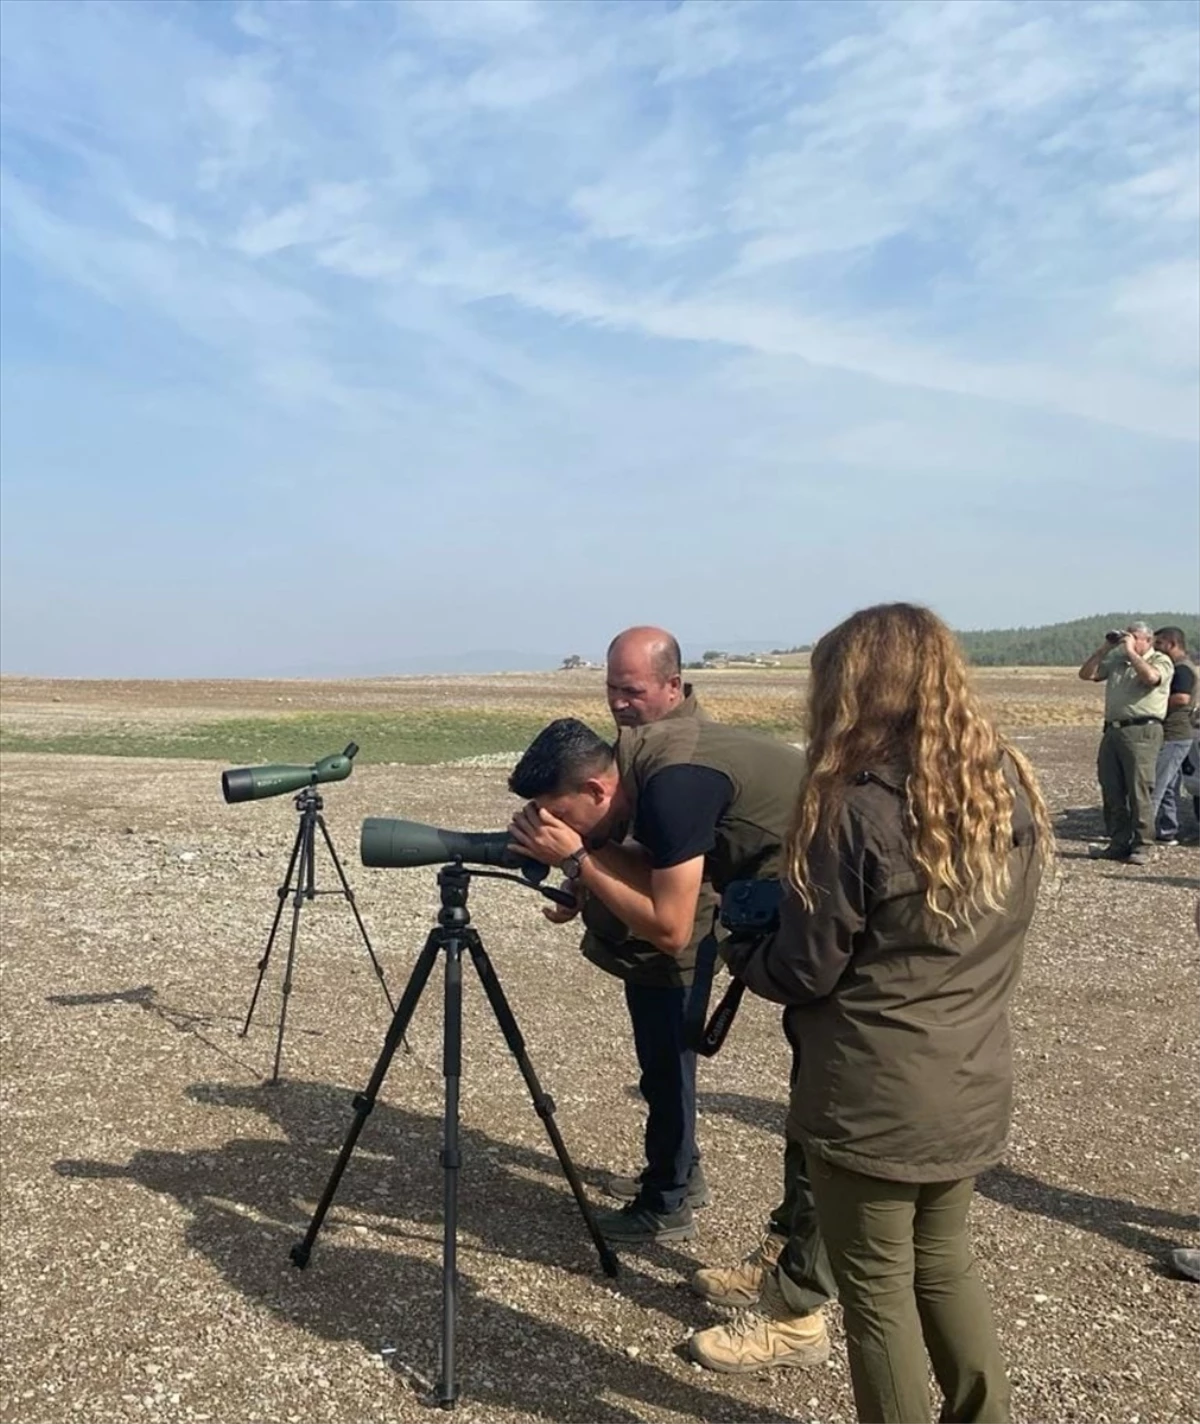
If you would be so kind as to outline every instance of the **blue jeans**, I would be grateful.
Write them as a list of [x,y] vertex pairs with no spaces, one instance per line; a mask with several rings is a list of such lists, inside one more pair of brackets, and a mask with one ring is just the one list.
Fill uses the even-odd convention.
[[1182,773],[1182,765],[1196,745],[1192,739],[1165,741],[1157,755],[1152,802],[1152,817],[1156,835],[1160,838],[1174,836],[1179,832],[1178,809],[1178,795]]
[[625,982],[625,993],[640,1071],[639,1087],[648,1109],[645,1137],[646,1164],[636,1205],[660,1214],[678,1211],[685,1203],[690,1172],[700,1159],[695,1140],[696,1096],[696,1054],[687,1047],[685,1017],[689,989],[681,986],[648,986]]

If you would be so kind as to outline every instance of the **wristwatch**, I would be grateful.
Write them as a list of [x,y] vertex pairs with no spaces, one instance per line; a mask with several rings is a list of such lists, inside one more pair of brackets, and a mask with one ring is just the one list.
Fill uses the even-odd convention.
[[581,873],[582,862],[590,853],[586,846],[564,858],[560,863],[560,869],[568,881],[576,881]]

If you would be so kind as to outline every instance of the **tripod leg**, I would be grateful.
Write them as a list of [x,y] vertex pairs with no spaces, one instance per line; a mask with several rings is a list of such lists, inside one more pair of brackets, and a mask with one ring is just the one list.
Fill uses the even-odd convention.
[[303,838],[297,875],[296,889],[293,898],[293,912],[291,930],[283,981],[279,1023],[273,1071],[270,1084],[278,1083],[281,1055],[291,988],[301,908],[306,895],[311,899],[312,885],[312,868],[314,849],[314,830],[312,817],[306,813],[302,819],[301,833]]
[[291,885],[292,877],[304,838],[304,825],[302,820],[296,835],[283,884],[279,887],[277,908],[264,952],[258,964],[258,976],[246,1017],[240,1036],[245,1037],[248,1031],[266,970],[268,966],[274,941],[280,924],[284,905],[287,899]]
[[394,1013],[395,1007],[386,983],[383,970],[374,952],[358,909],[354,893],[348,882],[328,831],[324,818],[318,814],[317,821],[342,886],[343,893],[349,904],[353,913],[376,975],[382,987],[390,1010]]
[[385,1038],[384,1045],[366,1088],[353,1099],[355,1116],[328,1181],[303,1239],[292,1247],[289,1257],[301,1269],[307,1265],[312,1248],[367,1117],[372,1110],[396,1049],[402,1039],[431,971],[441,945],[441,932],[435,928],[431,933],[413,969]]
[[444,1174],[443,1217],[443,1299],[441,1372],[436,1388],[436,1401],[441,1408],[453,1408],[457,1400],[456,1369],[456,1335],[458,1291],[457,1246],[458,1176],[461,1161],[459,1149],[459,1105],[461,1069],[462,981],[461,934],[450,935],[446,945],[443,1066],[445,1094],[442,1162]]
[[576,1169],[570,1157],[554,1117],[555,1103],[542,1087],[526,1053],[524,1040],[495,970],[477,933],[472,929],[467,932],[467,943],[487,996],[509,1048],[515,1058],[530,1093],[535,1110],[543,1122],[551,1142],[597,1250],[604,1272],[611,1277],[618,1275],[619,1265],[615,1253],[601,1234]]

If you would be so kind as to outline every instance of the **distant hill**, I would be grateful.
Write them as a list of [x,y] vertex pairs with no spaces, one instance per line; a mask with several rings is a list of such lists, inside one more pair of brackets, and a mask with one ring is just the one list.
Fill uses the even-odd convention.
[[[1034,627],[956,631],[971,662],[984,666],[1063,666],[1079,664],[1101,642],[1105,632],[1139,618],[1154,627],[1174,624],[1185,629],[1190,650],[1200,650],[1200,614],[1162,613],[1105,613],[1067,622]],[[259,676],[340,678],[427,675],[481,675],[506,672],[548,672],[560,669],[563,655],[541,651],[501,649],[435,653],[351,665],[309,664],[273,668]],[[735,658],[750,654],[780,657],[783,666],[805,665],[812,644],[789,645],[786,639],[684,642],[682,650],[686,664],[697,667],[706,653],[719,648],[724,655]],[[603,649],[585,655],[597,661],[603,660]]]
[[380,678],[412,676],[478,676],[511,672],[547,672],[560,668],[562,656],[543,652],[498,649],[463,652],[432,652],[386,660],[377,658],[370,661],[353,663],[307,662],[276,666],[255,675],[264,677],[338,679]]
[[[1006,629],[956,630],[956,635],[972,663],[982,666],[1067,666],[1081,664],[1098,646],[1109,629],[1122,629],[1132,621],[1143,621],[1153,628],[1173,625],[1183,628],[1193,657],[1200,649],[1200,614],[1172,612],[1112,612],[1054,624]],[[763,640],[755,643],[744,642],[724,647],[724,654],[756,652],[769,656],[781,656],[785,667],[804,661],[799,655],[811,653],[812,644],[784,645]]]
[[987,630],[958,630],[957,635],[971,662],[983,666],[1069,666],[1079,664],[1100,645],[1107,630],[1124,628],[1131,621],[1143,621],[1153,628],[1171,625],[1181,627],[1187,635],[1188,648],[1195,652],[1200,646],[1200,614],[1172,612],[1112,612],[1049,625]]

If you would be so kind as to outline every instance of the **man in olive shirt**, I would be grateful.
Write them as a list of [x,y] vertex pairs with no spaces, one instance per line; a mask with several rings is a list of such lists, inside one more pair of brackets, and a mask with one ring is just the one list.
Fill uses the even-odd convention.
[[[691,940],[678,955],[665,954],[650,942],[636,938],[603,902],[575,881],[579,909],[546,912],[551,920],[562,924],[580,912],[585,929],[581,945],[583,955],[600,969],[622,980],[640,1074],[639,1087],[647,1108],[644,1167],[636,1176],[611,1176],[607,1184],[610,1195],[637,1203],[632,1218],[642,1206],[661,1218],[677,1213],[686,1201],[692,1208],[708,1205],[709,1197],[696,1140],[696,1055],[688,1040],[687,1010],[698,944],[712,926],[717,900],[710,887],[701,887]],[[706,718],[689,683],[683,683],[680,648],[675,638],[663,628],[640,626],[626,629],[612,640],[607,653],[607,701],[617,728],[633,728],[669,719]]]
[[[719,894],[733,878],[771,878],[779,872],[783,842],[804,771],[804,759],[793,747],[751,731],[693,717],[679,717],[622,729],[615,750],[581,722],[562,718],[537,736],[510,778],[510,789],[529,802],[511,823],[512,840],[525,855],[560,868],[635,936],[667,956],[676,957],[693,945],[699,899],[708,881]],[[600,1222],[607,1238],[618,1242],[688,1239],[695,1233],[691,1208],[685,1199],[677,1210],[665,1212],[637,1199]]]
[[1183,766],[1196,744],[1197,730],[1194,720],[1196,705],[1197,671],[1188,658],[1185,632],[1176,626],[1167,626],[1154,631],[1154,648],[1171,659],[1173,667],[1163,731],[1163,743],[1157,758],[1152,800],[1152,819],[1156,840],[1161,844],[1176,844],[1179,833],[1178,798]]
[[1143,847],[1153,838],[1152,799],[1157,757],[1163,741],[1163,727],[1174,666],[1170,658],[1152,647],[1153,633],[1144,622],[1131,623],[1115,645],[1104,644],[1079,667],[1080,679],[1106,682],[1104,725],[1097,764],[1108,843],[1088,851],[1093,857],[1137,864],[1144,863]]

